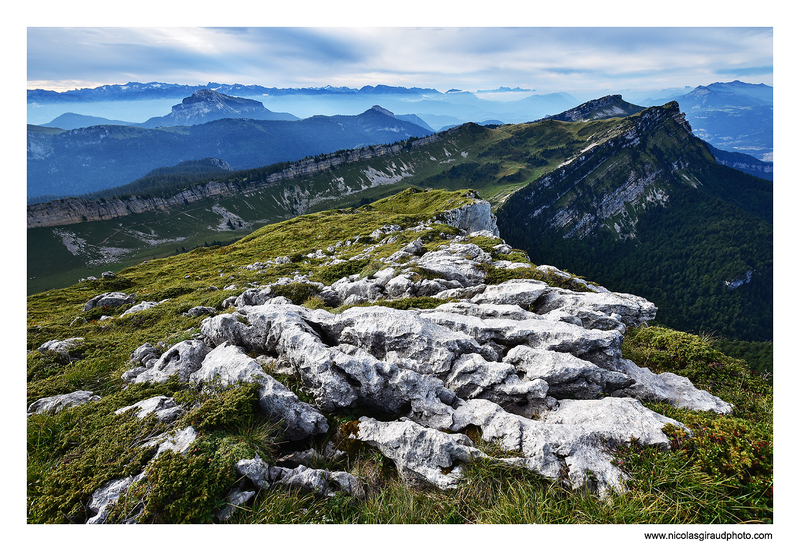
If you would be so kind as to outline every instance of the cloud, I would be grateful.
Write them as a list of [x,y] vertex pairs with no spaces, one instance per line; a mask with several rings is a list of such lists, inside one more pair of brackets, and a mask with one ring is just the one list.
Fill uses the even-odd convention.
[[565,91],[598,88],[653,88],[652,84],[677,86],[706,84],[716,76],[728,74],[745,79],[752,74],[771,81],[772,51],[772,28],[679,28],[591,27],[586,28],[416,27],[359,27],[141,28],[33,27],[28,29],[28,81],[117,83],[157,81],[200,84],[210,81],[284,87],[322,86],[327,85],[356,87],[379,84],[473,90],[520,86],[543,91]]

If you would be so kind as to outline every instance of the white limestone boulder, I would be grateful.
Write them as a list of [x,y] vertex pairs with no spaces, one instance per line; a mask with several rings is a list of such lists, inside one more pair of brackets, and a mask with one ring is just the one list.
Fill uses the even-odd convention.
[[42,398],[31,403],[27,410],[27,417],[38,414],[54,414],[59,412],[64,409],[73,408],[91,402],[100,400],[101,396],[97,395],[90,391],[79,390],[71,393],[63,394]]

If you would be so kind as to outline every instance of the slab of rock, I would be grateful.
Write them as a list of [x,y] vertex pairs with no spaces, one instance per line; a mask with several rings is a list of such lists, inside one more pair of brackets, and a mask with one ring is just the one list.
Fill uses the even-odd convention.
[[541,296],[551,288],[544,283],[534,280],[526,280],[514,279],[495,285],[490,285],[481,293],[473,297],[470,301],[477,304],[490,303],[488,304],[511,305],[515,305],[525,308],[531,305]]
[[123,379],[128,379],[134,383],[153,382],[157,383],[164,382],[172,375],[177,375],[179,381],[184,383],[189,381],[191,374],[200,369],[203,360],[210,350],[201,340],[194,339],[180,342],[170,348],[149,368],[133,377],[123,375]]
[[301,489],[312,492],[321,497],[333,497],[337,491],[342,491],[357,498],[365,497],[364,489],[356,477],[344,471],[330,471],[322,469],[312,469],[302,465],[292,469],[280,467],[270,467],[270,478],[273,484],[283,485],[293,489]]
[[63,409],[76,407],[90,402],[99,400],[102,398],[90,391],[80,391],[43,398],[31,403],[27,410],[27,417],[37,414],[53,414],[57,413]]
[[244,459],[237,462],[235,466],[237,473],[246,478],[257,488],[264,491],[270,487],[269,474],[270,466],[257,455],[252,459]]
[[85,340],[80,337],[73,337],[62,340],[49,340],[43,344],[37,349],[39,353],[46,354],[56,354],[66,359],[69,355],[69,351],[78,346]]
[[136,348],[129,358],[131,364],[144,366],[148,368],[152,367],[161,355],[163,351],[149,343],[144,343],[144,344]]
[[138,402],[132,405],[121,408],[115,411],[117,415],[125,413],[127,411],[137,409],[136,416],[142,419],[152,412],[156,415],[159,421],[166,423],[174,421],[184,413],[183,408],[176,403],[174,399],[164,396],[155,396]]
[[108,508],[116,502],[121,494],[130,486],[144,477],[143,472],[138,475],[132,476],[121,479],[112,480],[93,492],[91,499],[87,507],[89,511],[93,516],[87,520],[86,524],[100,524],[105,523],[109,513]]
[[468,233],[485,231],[492,236],[499,236],[499,230],[496,223],[496,217],[491,211],[491,206],[486,200],[478,199],[471,204],[439,214],[438,218],[444,223],[466,231]]
[[123,317],[129,314],[135,313],[150,309],[154,307],[169,301],[169,299],[165,299],[157,302],[155,301],[144,301],[131,307],[121,314],[120,313],[120,317]]
[[489,400],[500,405],[505,408],[513,407],[517,404],[526,404],[544,399],[548,394],[549,387],[546,381],[540,378],[529,378],[521,379],[514,365],[500,362],[488,362],[481,356],[477,354],[464,354],[456,361],[445,380],[445,386],[454,391],[459,398],[466,399],[480,398]]
[[524,344],[532,348],[565,352],[607,368],[614,369],[621,359],[621,351],[622,335],[616,331],[606,331],[586,329],[573,324],[530,317],[519,320],[504,318],[484,318],[448,312],[445,308],[422,312],[420,317],[456,332],[461,332],[473,338],[481,345],[489,345],[495,348],[506,348]]
[[256,491],[246,491],[235,488],[226,496],[225,500],[226,504],[214,513],[215,517],[220,521],[228,520],[232,516],[236,509],[243,505],[256,495]]
[[259,406],[272,419],[283,423],[282,429],[284,437],[291,441],[301,440],[307,437],[327,432],[328,426],[326,418],[309,404],[303,402],[291,391],[264,371],[260,363],[246,354],[240,347],[227,343],[222,343],[205,356],[201,368],[190,376],[190,382],[197,383],[230,385],[239,382],[255,382],[259,384]]
[[136,294],[130,294],[130,295],[120,292],[107,292],[96,296],[89,300],[84,306],[83,311],[88,311],[97,307],[111,307],[134,303],[136,299]]
[[172,451],[178,454],[185,454],[191,445],[197,439],[197,433],[191,425],[184,429],[173,434],[163,434],[151,441],[144,444],[145,447],[150,447],[157,446],[157,450],[153,460],[166,451]]
[[571,316],[581,319],[583,326],[590,329],[618,330],[623,331],[627,327],[634,327],[656,319],[657,307],[651,302],[641,297],[624,293],[600,292],[596,293],[572,291],[558,288],[550,288],[547,293],[543,294],[534,306],[534,311],[540,314]]
[[732,413],[733,409],[732,405],[726,402],[704,390],[697,389],[688,378],[671,373],[654,374],[647,368],[641,368],[631,361],[624,359],[622,366],[626,374],[636,383],[613,394],[617,396],[632,396],[642,401],[653,402],[663,402],[679,408],[713,412],[725,415]]
[[522,345],[511,349],[503,360],[525,373],[524,379],[543,379],[548,385],[548,395],[558,398],[594,399],[633,384],[634,380],[626,374],[602,368],[593,363],[569,353],[537,349]]
[[254,359],[243,352],[241,347],[225,342],[210,350],[203,358],[200,367],[191,373],[188,380],[193,383],[217,383],[223,386],[228,386],[240,382],[256,382],[256,380],[267,376],[260,364]]
[[508,412],[492,402],[484,400],[469,400],[455,411],[452,430],[462,430],[469,425],[481,427],[483,439],[497,443],[507,450],[521,452],[525,458],[524,465],[545,477],[559,479],[565,471],[573,488],[583,487],[591,480],[597,491],[604,497],[611,489],[622,492],[627,475],[614,464],[611,451],[614,447],[627,445],[634,440],[643,445],[669,447],[669,440],[662,430],[668,423],[686,429],[681,423],[651,411],[635,399],[607,397],[601,400],[561,400],[556,410],[543,413],[539,420],[529,419]]
[[437,274],[444,280],[457,282],[463,286],[474,286],[484,283],[486,275],[485,270],[481,267],[481,263],[491,262],[491,255],[474,245],[460,244],[453,244],[440,250],[425,253],[415,264],[424,269]]
[[377,448],[387,457],[393,461],[404,480],[413,485],[434,485],[442,489],[451,489],[456,486],[463,473],[464,465],[472,463],[476,459],[484,455],[465,434],[449,434],[433,429],[427,428],[407,419],[389,422],[381,422],[368,417],[361,417],[358,421],[358,432],[350,437]]
[[212,307],[202,306],[196,306],[191,308],[186,312],[182,315],[189,317],[197,317],[203,315],[213,315],[217,313],[216,309]]

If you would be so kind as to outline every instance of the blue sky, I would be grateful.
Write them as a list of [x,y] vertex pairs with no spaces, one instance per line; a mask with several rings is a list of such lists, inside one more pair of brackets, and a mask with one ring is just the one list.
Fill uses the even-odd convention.
[[[358,87],[370,84],[429,87],[444,91],[453,88],[473,91],[504,86],[531,89],[539,93],[647,90],[698,85],[735,80],[773,85],[773,29],[769,27],[558,27],[532,26],[512,28],[504,26],[383,27],[380,18],[366,20],[367,25],[338,27],[294,26],[304,19],[252,17],[254,23],[284,22],[295,25],[221,28],[175,26],[168,17],[162,27],[156,17],[153,26],[28,26],[26,31],[27,51],[27,87],[62,90],[134,81],[203,84],[210,81],[282,87],[344,86]],[[507,24],[534,23],[542,19],[505,17]],[[330,18],[331,24],[341,24],[341,18]]]

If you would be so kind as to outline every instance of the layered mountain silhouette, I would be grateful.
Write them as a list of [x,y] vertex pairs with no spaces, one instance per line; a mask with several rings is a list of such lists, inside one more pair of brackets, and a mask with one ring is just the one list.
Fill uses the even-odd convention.
[[264,108],[259,102],[227,96],[210,90],[201,90],[174,107],[171,114],[134,126],[104,124],[66,131],[29,125],[27,138],[28,198],[76,196],[122,185],[142,177],[152,170],[186,161],[213,157],[222,159],[238,170],[263,166],[278,162],[295,161],[306,157],[347,149],[429,135],[431,130],[397,118],[389,111],[376,106],[358,115],[316,116],[300,120],[266,120],[278,115]]

